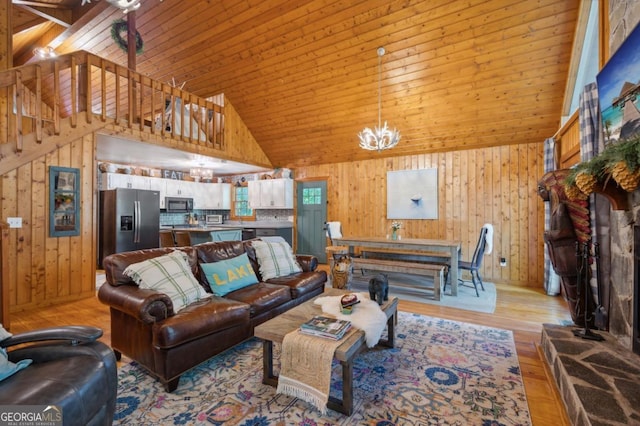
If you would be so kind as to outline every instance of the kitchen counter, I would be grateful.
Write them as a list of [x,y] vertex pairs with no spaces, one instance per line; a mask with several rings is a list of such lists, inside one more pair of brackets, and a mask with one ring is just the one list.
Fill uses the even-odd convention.
[[216,226],[228,228],[245,228],[266,229],[264,228],[273,229],[292,228],[294,223],[287,221],[248,221],[244,222],[236,221],[229,221],[222,224]]
[[[213,226],[202,227],[197,225],[186,225],[188,224],[170,226],[170,225],[161,226],[160,229],[172,229],[176,231],[185,231],[190,233],[192,244],[196,244],[209,241],[230,240],[242,239],[245,240],[260,237],[273,237],[278,236],[284,238],[291,246],[293,239],[293,223],[288,221],[258,221],[250,222],[231,221]],[[241,232],[239,237],[234,231]]]
[[206,227],[201,227],[196,225],[186,226],[178,225],[176,226],[161,226],[160,229],[170,229],[178,231],[197,232],[227,231],[228,230],[242,230],[242,227],[238,226],[229,226],[217,225],[213,227],[212,226]]

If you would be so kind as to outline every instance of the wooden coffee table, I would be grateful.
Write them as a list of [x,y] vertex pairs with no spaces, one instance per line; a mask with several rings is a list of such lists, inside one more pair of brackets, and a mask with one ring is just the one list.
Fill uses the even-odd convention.
[[[255,327],[254,335],[263,340],[263,383],[273,386],[277,386],[278,378],[273,371],[273,342],[281,344],[286,334],[295,330],[303,323],[310,319],[315,315],[328,315],[323,313],[320,306],[314,304],[314,298]],[[363,331],[358,330],[348,335],[336,350],[334,356],[341,364],[343,385],[342,399],[330,396],[326,407],[350,416],[353,409],[353,362],[357,354],[366,348],[365,335]],[[397,319],[397,312],[398,298],[392,298],[381,306],[387,317],[387,339],[379,341],[378,345],[393,347],[395,335],[394,327]],[[343,295],[350,292],[337,289],[326,289],[324,293],[318,297]]]

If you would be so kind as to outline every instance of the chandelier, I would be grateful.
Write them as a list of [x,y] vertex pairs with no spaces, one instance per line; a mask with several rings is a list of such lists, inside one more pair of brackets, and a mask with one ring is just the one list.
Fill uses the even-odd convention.
[[197,167],[195,168],[191,168],[189,174],[191,177],[195,178],[199,178],[199,180],[211,180],[213,177],[213,170],[211,169],[207,169],[203,167]]
[[57,55],[52,47],[48,46],[46,47],[38,47],[34,49],[33,53],[38,57],[44,59],[55,58]]
[[106,0],[111,4],[116,7],[123,10],[123,13],[128,13],[128,12],[137,10],[140,6],[142,0]]
[[392,148],[399,143],[401,137],[399,133],[395,128],[392,130],[387,127],[387,122],[385,121],[384,125],[381,125],[381,63],[382,57],[385,53],[385,49],[382,47],[377,48],[378,62],[378,126],[373,129],[366,127],[358,134],[360,141],[360,147],[367,150],[375,150],[379,151]]
[[[116,7],[122,10],[125,14],[132,11],[138,10],[141,4],[141,0],[107,0],[107,2]],[[91,2],[91,0],[82,0],[81,6]]]

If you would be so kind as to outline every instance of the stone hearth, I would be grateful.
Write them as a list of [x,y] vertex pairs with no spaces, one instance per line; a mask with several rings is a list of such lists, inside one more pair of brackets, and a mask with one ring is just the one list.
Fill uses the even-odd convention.
[[564,402],[570,420],[575,426],[590,425],[617,425],[640,424],[640,357],[621,345],[613,335],[602,331],[593,331],[605,338],[602,342],[587,340],[574,336],[573,331],[576,327],[544,324],[541,343],[543,351]]

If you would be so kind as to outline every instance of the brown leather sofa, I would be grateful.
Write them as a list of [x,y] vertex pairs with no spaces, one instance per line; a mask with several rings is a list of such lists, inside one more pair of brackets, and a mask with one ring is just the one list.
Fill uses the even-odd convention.
[[100,288],[98,295],[100,301],[110,306],[111,322],[111,342],[117,358],[124,354],[137,362],[160,380],[169,393],[177,388],[180,375],[221,352],[251,337],[255,326],[323,292],[327,277],[326,272],[317,270],[317,258],[309,255],[295,255],[303,272],[262,282],[255,251],[250,240],[215,242],[176,248],[187,253],[193,274],[205,290],[212,293],[199,264],[214,262],[235,257],[246,252],[257,277],[260,282],[230,293],[223,297],[214,296],[193,303],[175,313],[169,296],[152,290],[141,289],[123,273],[128,265],[169,253],[173,248],[148,249],[110,255],[102,261],[106,274],[106,282]]
[[[17,334],[0,341],[0,347],[8,349],[8,360],[15,363],[28,359],[32,360],[31,364],[0,382],[0,406],[55,406],[62,411],[62,425],[111,425],[116,407],[117,385],[117,371],[116,358],[112,350],[105,344],[97,340],[102,336],[102,330],[96,327],[84,326],[65,326],[40,329]],[[14,424],[26,424],[17,420]]]

